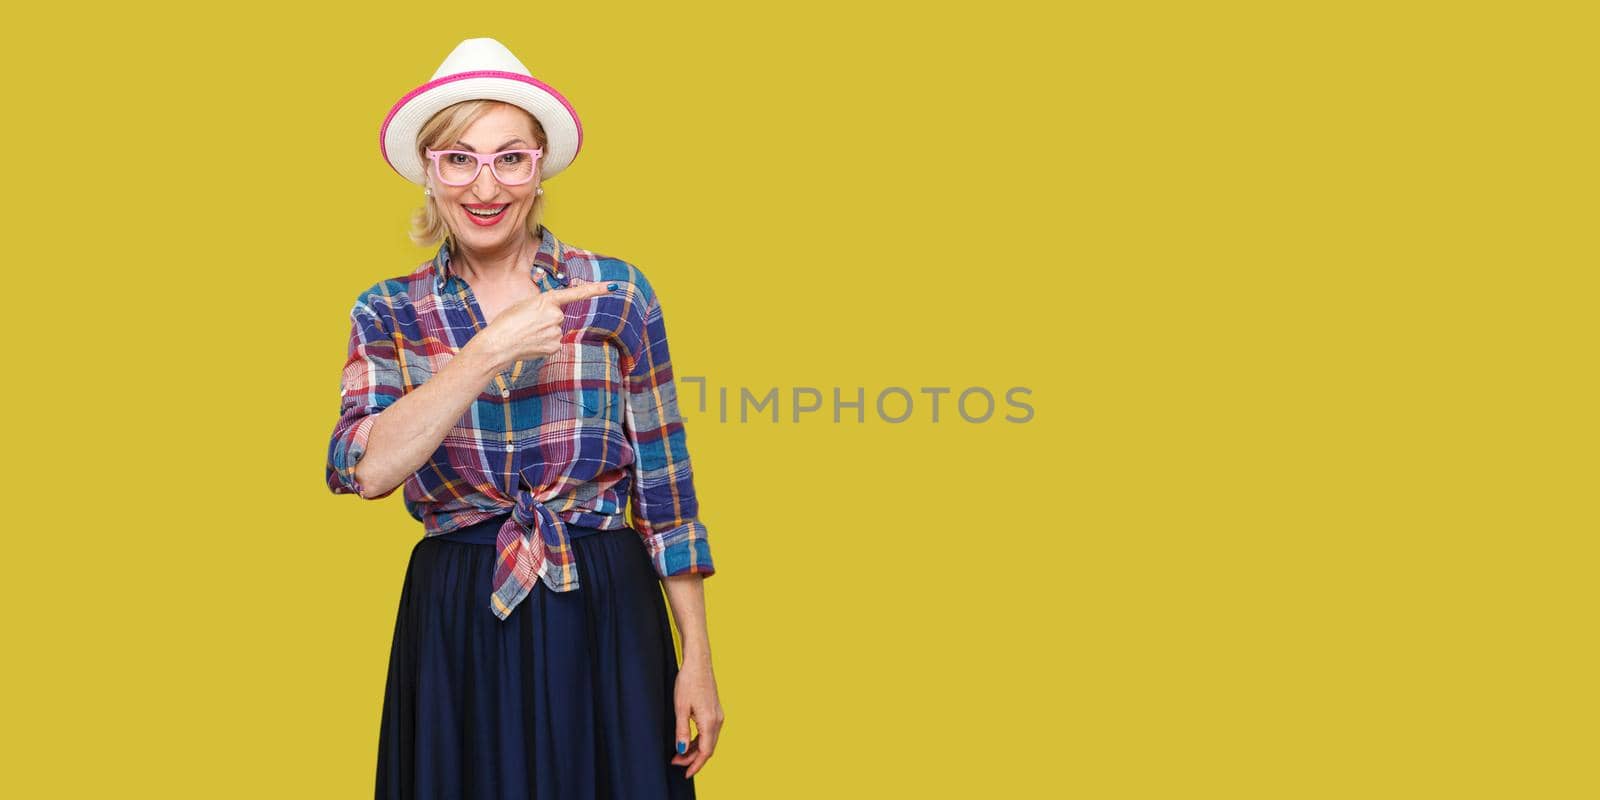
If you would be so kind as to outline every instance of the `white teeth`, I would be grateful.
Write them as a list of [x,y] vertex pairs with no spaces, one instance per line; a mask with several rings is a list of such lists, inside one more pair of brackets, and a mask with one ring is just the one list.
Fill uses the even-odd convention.
[[508,204],[491,211],[480,211],[470,208],[466,209],[468,212],[480,217],[492,217],[496,216],[504,210],[510,204]]

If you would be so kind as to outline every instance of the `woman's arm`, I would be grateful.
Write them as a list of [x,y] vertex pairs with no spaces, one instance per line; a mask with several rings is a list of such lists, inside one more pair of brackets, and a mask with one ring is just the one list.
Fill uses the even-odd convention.
[[[725,717],[719,698],[712,665],[704,611],[703,574],[682,574],[662,579],[683,645],[683,664],[676,681],[674,702],[677,722],[676,739],[684,745],[686,752],[672,757],[671,763],[686,767],[686,777],[692,777],[713,754]],[[699,735],[691,740],[688,722],[693,717]]]
[[350,343],[342,379],[341,414],[330,442],[326,471],[328,487],[335,493],[354,493],[366,499],[380,499],[393,491],[427,462],[488,382],[513,361],[539,359],[560,349],[564,304],[589,300],[620,288],[614,283],[585,285],[540,292],[531,277],[524,296],[503,310],[424,383],[412,390],[403,379],[402,352],[379,314],[362,297],[352,309]]
[[368,500],[387,496],[426,463],[490,380],[513,361],[538,359],[559,350],[565,304],[588,300],[614,290],[615,284],[594,284],[540,292],[530,278],[525,296],[502,311],[424,383],[407,392],[396,341],[371,307],[359,299],[353,310],[349,352],[343,376],[341,415],[330,444],[326,478],[334,493],[355,493]]
[[706,624],[702,574],[683,574],[662,579],[677,628],[682,640],[684,663],[702,662],[709,671],[711,656]]
[[368,434],[365,452],[353,469],[363,497],[374,498],[388,494],[417,470],[434,454],[446,435],[456,424],[500,368],[494,357],[475,346],[485,339],[475,338],[463,347],[431,378],[375,415]]
[[[683,642],[683,664],[677,675],[674,693],[677,743],[684,750],[670,758],[672,764],[686,767],[686,775],[692,777],[713,754],[724,718],[711,665],[703,588],[704,579],[715,572],[705,526],[698,516],[698,504],[684,425],[677,403],[677,393],[664,319],[659,300],[640,277],[642,295],[635,298],[630,364],[623,377],[627,409],[624,419],[625,434],[635,452],[630,489],[634,526],[642,536],[667,596]],[[690,720],[698,730],[698,736],[690,738]]]
[[635,297],[629,311],[631,336],[629,357],[623,375],[625,411],[623,422],[624,434],[634,453],[629,490],[634,528],[642,536],[659,578],[689,574],[708,576],[715,572],[705,523],[700,520],[692,463],[689,455],[685,425],[677,403],[677,391],[662,307],[647,285]]

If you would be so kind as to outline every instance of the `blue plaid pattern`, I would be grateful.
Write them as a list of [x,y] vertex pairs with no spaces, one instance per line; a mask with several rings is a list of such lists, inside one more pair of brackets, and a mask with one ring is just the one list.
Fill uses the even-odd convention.
[[[486,386],[429,460],[401,484],[405,506],[430,536],[446,533],[510,512],[498,538],[498,562],[488,606],[504,620],[540,579],[555,592],[579,588],[567,523],[608,530],[630,527],[624,504],[632,503],[631,527],[640,534],[659,576],[714,573],[705,525],[701,522],[659,297],[642,272],[630,263],[565,244],[544,227],[532,272],[542,290],[593,281],[621,283],[622,291],[567,305],[560,352],[545,358],[512,364]],[[380,500],[395,491],[370,496],[354,479],[354,468],[364,453],[371,424],[382,411],[441,369],[486,324],[466,282],[450,269],[450,252],[445,245],[406,276],[380,281],[356,297],[341,384],[340,416],[332,432],[325,473],[331,492]]]

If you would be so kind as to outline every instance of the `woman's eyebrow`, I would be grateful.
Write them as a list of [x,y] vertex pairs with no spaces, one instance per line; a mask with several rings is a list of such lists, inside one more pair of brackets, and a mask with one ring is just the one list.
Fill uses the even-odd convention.
[[[512,144],[520,142],[525,143],[525,141],[519,137],[507,141],[495,149],[497,150],[502,150]],[[470,152],[478,152],[474,148],[458,140],[455,145]]]

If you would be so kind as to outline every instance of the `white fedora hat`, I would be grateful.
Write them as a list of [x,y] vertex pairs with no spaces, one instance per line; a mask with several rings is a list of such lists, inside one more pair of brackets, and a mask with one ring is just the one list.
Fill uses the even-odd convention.
[[577,113],[558,91],[533,77],[527,68],[499,41],[486,37],[466,39],[456,46],[429,81],[406,93],[389,111],[380,130],[380,149],[388,164],[404,178],[419,185],[425,184],[426,164],[417,151],[417,135],[424,124],[437,112],[455,103],[471,99],[493,99],[523,108],[538,120],[549,138],[540,163],[541,179],[553,177],[572,163],[582,145],[582,128]]

